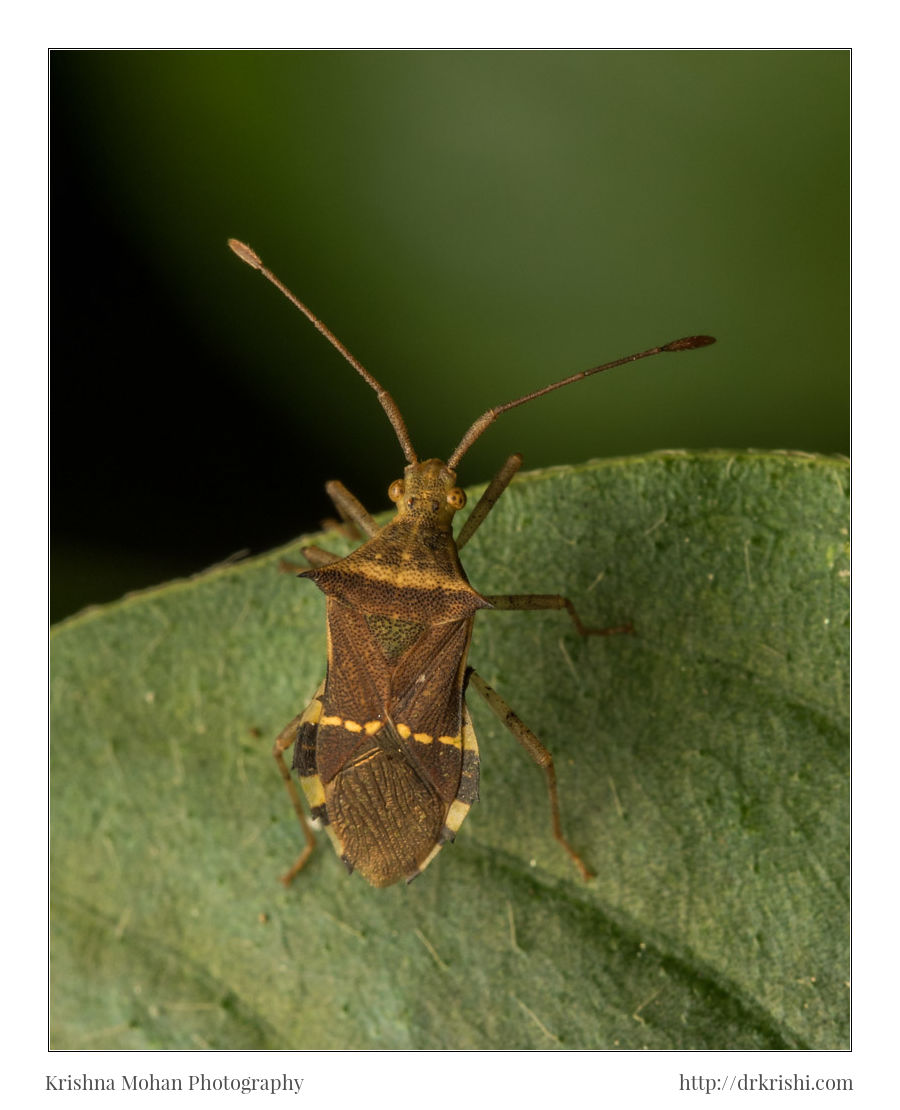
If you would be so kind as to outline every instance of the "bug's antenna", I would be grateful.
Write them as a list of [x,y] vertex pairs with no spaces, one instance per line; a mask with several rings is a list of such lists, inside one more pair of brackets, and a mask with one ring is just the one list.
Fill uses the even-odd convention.
[[472,445],[500,414],[552,391],[573,383],[594,374],[664,352],[672,352],[690,350],[715,343],[715,337],[700,335],[682,338],[581,372],[532,392],[515,400],[507,402],[490,409],[477,419],[467,431],[447,462],[448,467],[455,470],[459,461]]
[[250,247],[238,240],[230,238],[227,244],[237,256],[251,267],[259,271],[297,308],[303,313],[314,326],[343,356],[375,392],[394,429],[408,463],[413,464],[417,462],[417,457],[412,445],[405,422],[394,399],[321,321],[265,266],[260,258]]

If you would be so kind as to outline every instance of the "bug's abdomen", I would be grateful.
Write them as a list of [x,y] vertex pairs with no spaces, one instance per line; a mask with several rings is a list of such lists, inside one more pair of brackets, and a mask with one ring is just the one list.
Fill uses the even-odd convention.
[[437,793],[400,754],[374,747],[363,758],[344,768],[326,788],[327,807],[331,830],[341,844],[343,858],[375,886],[385,886],[416,874],[441,837],[447,806]]

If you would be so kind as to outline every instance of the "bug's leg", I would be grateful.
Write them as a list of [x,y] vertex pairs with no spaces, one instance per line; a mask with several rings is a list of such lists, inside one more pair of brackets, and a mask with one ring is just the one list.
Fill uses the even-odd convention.
[[312,566],[324,566],[339,560],[342,557],[315,545],[309,545],[301,549],[302,554]]
[[307,862],[315,847],[315,840],[313,832],[304,812],[300,798],[285,759],[283,753],[295,743],[302,720],[302,715],[295,718],[277,737],[273,749],[273,754],[296,814],[304,833],[306,841],[305,847],[292,867],[280,879],[287,886]]
[[358,499],[339,481],[330,481],[326,483],[326,491],[334,504],[341,518],[346,524],[355,526],[361,532],[370,538],[376,535],[380,529],[372,517]]
[[[341,517],[341,522],[330,520],[322,522],[323,529],[330,528],[341,531],[350,540],[359,540],[364,535],[371,537],[379,531],[379,527],[358,499],[339,481],[329,481],[326,485],[326,489]],[[315,545],[311,545],[302,549],[302,553],[314,567],[326,565],[341,558]],[[307,568],[283,559],[279,563],[279,570],[286,573],[297,573]]]
[[581,620],[571,600],[561,595],[524,594],[522,595],[484,595],[485,599],[497,610],[567,610],[580,636],[627,634],[633,633],[634,629],[631,623],[605,628],[586,627]]
[[279,734],[273,746],[273,754],[293,807],[304,833],[306,844],[292,867],[280,879],[285,885],[289,885],[293,879],[306,864],[315,847],[315,837],[311,826],[306,817],[300,797],[283,753],[298,742],[304,730],[311,731],[311,736],[302,738],[314,741],[316,727],[321,713],[321,703],[319,699],[324,688],[324,682],[310,704],[302,714],[294,718]]
[[456,541],[458,551],[469,541],[476,530],[484,520],[523,463],[523,455],[516,453],[509,457],[487,487],[462,527]]
[[544,773],[548,789],[551,811],[551,818],[554,836],[571,858],[586,882],[594,875],[565,837],[562,831],[555,770],[552,755],[498,693],[483,680],[473,669],[468,668],[469,679],[499,719],[509,730]]
[[[327,565],[342,558],[335,554],[315,545],[309,545],[300,550],[311,565],[315,567]],[[278,570],[283,573],[292,573],[297,574],[309,568],[285,559],[280,559],[278,566]]]
[[362,533],[356,524],[339,519],[335,517],[325,517],[320,522],[320,527],[323,532],[328,532],[335,531],[348,540],[358,542],[364,538]]

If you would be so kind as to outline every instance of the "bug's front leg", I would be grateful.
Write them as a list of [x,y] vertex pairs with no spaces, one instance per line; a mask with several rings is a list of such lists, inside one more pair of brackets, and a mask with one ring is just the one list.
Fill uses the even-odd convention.
[[461,529],[456,540],[457,550],[461,550],[472,537],[477,529],[483,522],[522,465],[523,459],[522,454],[516,453],[508,458],[486,488]]
[[341,518],[347,525],[354,526],[370,538],[376,535],[380,529],[375,521],[362,504],[341,482],[332,480],[326,483],[325,489],[335,506]]
[[571,600],[561,595],[547,594],[519,594],[515,595],[484,595],[486,600],[497,610],[513,611],[536,610],[567,610],[580,636],[597,635],[632,634],[634,629],[631,623],[605,628],[590,627],[583,624]]
[[[323,522],[323,526],[334,526],[349,538],[357,540],[365,535],[371,538],[379,531],[378,525],[358,499],[339,481],[329,481],[326,485],[326,489],[340,516],[342,523],[329,521]],[[302,555],[315,567],[328,565],[341,557],[315,545],[302,548]],[[279,563],[279,570],[285,573],[298,573],[306,568],[283,558]]]
[[[303,555],[313,567],[325,566],[331,563],[338,561],[341,557],[316,545],[309,545],[300,550]],[[285,559],[280,559],[278,566],[278,570],[283,573],[290,573],[297,574],[307,569],[301,565]]]
[[572,859],[585,882],[595,876],[587,866],[563,834],[561,822],[555,770],[552,755],[498,693],[483,680],[473,669],[469,667],[468,676],[471,683],[481,695],[495,714],[543,771],[548,789],[551,811],[551,818],[554,836]]
[[293,719],[279,734],[273,746],[273,755],[297,817],[303,830],[306,842],[302,851],[293,865],[280,879],[285,885],[289,885],[293,879],[306,864],[315,847],[315,837],[311,826],[306,817],[300,797],[283,753],[299,742],[301,749],[295,758],[295,765],[307,755],[307,749],[314,745],[317,726],[322,710],[320,698],[324,688],[324,681],[305,711]]

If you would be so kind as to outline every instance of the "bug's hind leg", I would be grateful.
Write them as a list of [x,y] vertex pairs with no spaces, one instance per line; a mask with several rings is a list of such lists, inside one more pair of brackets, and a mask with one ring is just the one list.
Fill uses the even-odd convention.
[[[273,746],[273,755],[305,837],[305,845],[294,864],[281,878],[282,883],[288,886],[308,861],[315,848],[315,838],[313,830],[305,814],[297,788],[284,757],[284,751],[299,743],[302,749],[307,749],[310,744],[314,744],[315,734],[322,709],[320,698],[324,688],[324,682],[305,711],[293,719],[279,734]],[[304,752],[298,751],[294,761],[296,765]]]
[[295,743],[302,717],[298,716],[278,735],[273,748],[273,754],[305,837],[305,847],[294,864],[280,879],[287,886],[305,865],[315,848],[315,839],[313,831],[305,815],[299,795],[284,757],[283,752]]
[[567,852],[586,882],[595,876],[587,866],[563,834],[560,815],[555,769],[551,753],[542,745],[536,736],[513,711],[501,696],[470,668],[469,679],[499,719],[509,730],[544,773],[549,795],[553,833],[555,838]]

